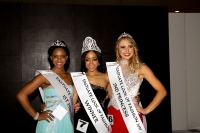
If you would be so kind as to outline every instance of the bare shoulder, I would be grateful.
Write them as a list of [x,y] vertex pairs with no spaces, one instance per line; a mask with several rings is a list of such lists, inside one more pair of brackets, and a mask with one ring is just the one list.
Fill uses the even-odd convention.
[[149,65],[143,64],[141,64],[139,69],[140,71],[144,71],[148,69],[151,69],[147,66]]
[[45,83],[49,81],[41,74],[39,74],[33,78],[34,81],[38,81],[36,80],[40,81],[45,82]]
[[152,73],[152,71],[149,67],[148,65],[144,64],[142,64],[139,69],[138,74],[139,75],[144,75],[148,73]]
[[108,82],[109,82],[108,73],[106,72],[107,73],[103,73],[103,78]]
[[43,88],[44,88],[50,85],[50,82],[41,74],[37,75],[33,80],[33,82],[37,82],[35,83],[40,82],[41,82],[41,85],[39,85]]
[[101,73],[103,77],[104,78],[108,78],[108,74],[106,73]]

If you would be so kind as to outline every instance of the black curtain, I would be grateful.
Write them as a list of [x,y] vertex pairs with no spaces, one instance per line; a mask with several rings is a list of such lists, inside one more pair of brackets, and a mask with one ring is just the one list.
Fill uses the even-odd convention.
[[[120,34],[124,32],[130,33],[133,37],[138,45],[140,51],[140,55],[143,61],[149,66],[164,85],[167,90],[168,94],[164,100],[154,111],[147,115],[148,133],[168,133],[172,132],[171,125],[170,83],[169,74],[169,49],[168,26],[168,7],[152,7],[130,6],[99,6],[55,4],[42,4],[20,3],[6,3],[0,2],[0,32],[1,36],[0,41],[0,57],[2,62],[0,68],[1,75],[0,86],[1,90],[0,97],[1,110],[3,118],[3,128],[8,132],[12,131],[19,132],[35,132],[36,121],[33,120],[21,107],[15,98],[16,93],[21,89],[21,87],[33,78],[36,70],[41,69],[48,69],[49,67],[47,60],[47,50],[53,41],[58,39],[66,42],[71,52],[71,62],[69,71],[80,71],[80,60],[82,43],[86,36],[90,36],[94,38],[101,49],[103,58],[104,72],[106,71],[105,62],[110,61],[114,61],[114,48],[115,42]],[[155,95],[154,89],[144,80],[140,91],[140,95],[143,106],[146,107]],[[31,103],[36,110],[40,111],[41,100],[39,96],[39,92],[35,91],[30,97]],[[8,124],[13,128],[6,128]]]

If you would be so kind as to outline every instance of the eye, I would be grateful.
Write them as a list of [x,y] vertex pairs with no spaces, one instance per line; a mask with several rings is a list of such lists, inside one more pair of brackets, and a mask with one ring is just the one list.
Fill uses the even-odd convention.
[[126,47],[124,46],[120,46],[121,49],[122,47],[122,49]]
[[57,58],[57,56],[55,55],[53,55],[53,58]]
[[66,58],[66,56],[64,55],[62,55],[61,58]]
[[131,45],[129,45],[129,48],[133,48],[133,46]]
[[85,60],[86,62],[90,60],[86,58]]
[[92,60],[96,61],[99,59],[95,58]]

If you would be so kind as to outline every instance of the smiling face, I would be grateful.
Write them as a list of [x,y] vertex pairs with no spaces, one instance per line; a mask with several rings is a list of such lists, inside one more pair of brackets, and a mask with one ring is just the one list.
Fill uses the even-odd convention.
[[53,52],[51,56],[50,57],[54,65],[54,67],[60,68],[64,67],[65,64],[68,57],[64,49],[62,48],[56,48]]
[[128,61],[132,56],[133,58],[134,51],[133,46],[127,39],[123,39],[119,42],[118,47],[118,51],[121,58],[121,60],[125,60]]
[[89,51],[85,57],[85,66],[87,69],[87,70],[91,72],[96,71],[99,64],[99,62],[97,56],[94,51]]

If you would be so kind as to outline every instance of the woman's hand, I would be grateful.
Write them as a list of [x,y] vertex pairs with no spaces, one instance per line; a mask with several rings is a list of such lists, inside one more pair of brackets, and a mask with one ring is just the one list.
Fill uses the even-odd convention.
[[144,115],[147,115],[148,113],[145,109],[141,107],[137,104],[134,104],[137,111],[138,112]]
[[41,105],[41,112],[43,112],[43,111],[46,106],[46,104],[44,103],[42,104]]
[[78,101],[74,106],[75,113],[77,113],[80,108],[80,103]]
[[139,104],[140,102],[140,98],[139,94],[141,93],[138,93],[137,96],[134,97],[134,101]]
[[39,120],[46,120],[48,122],[53,121],[54,117],[51,113],[53,112],[50,110],[46,110],[48,111],[42,111],[39,116],[38,119]]

